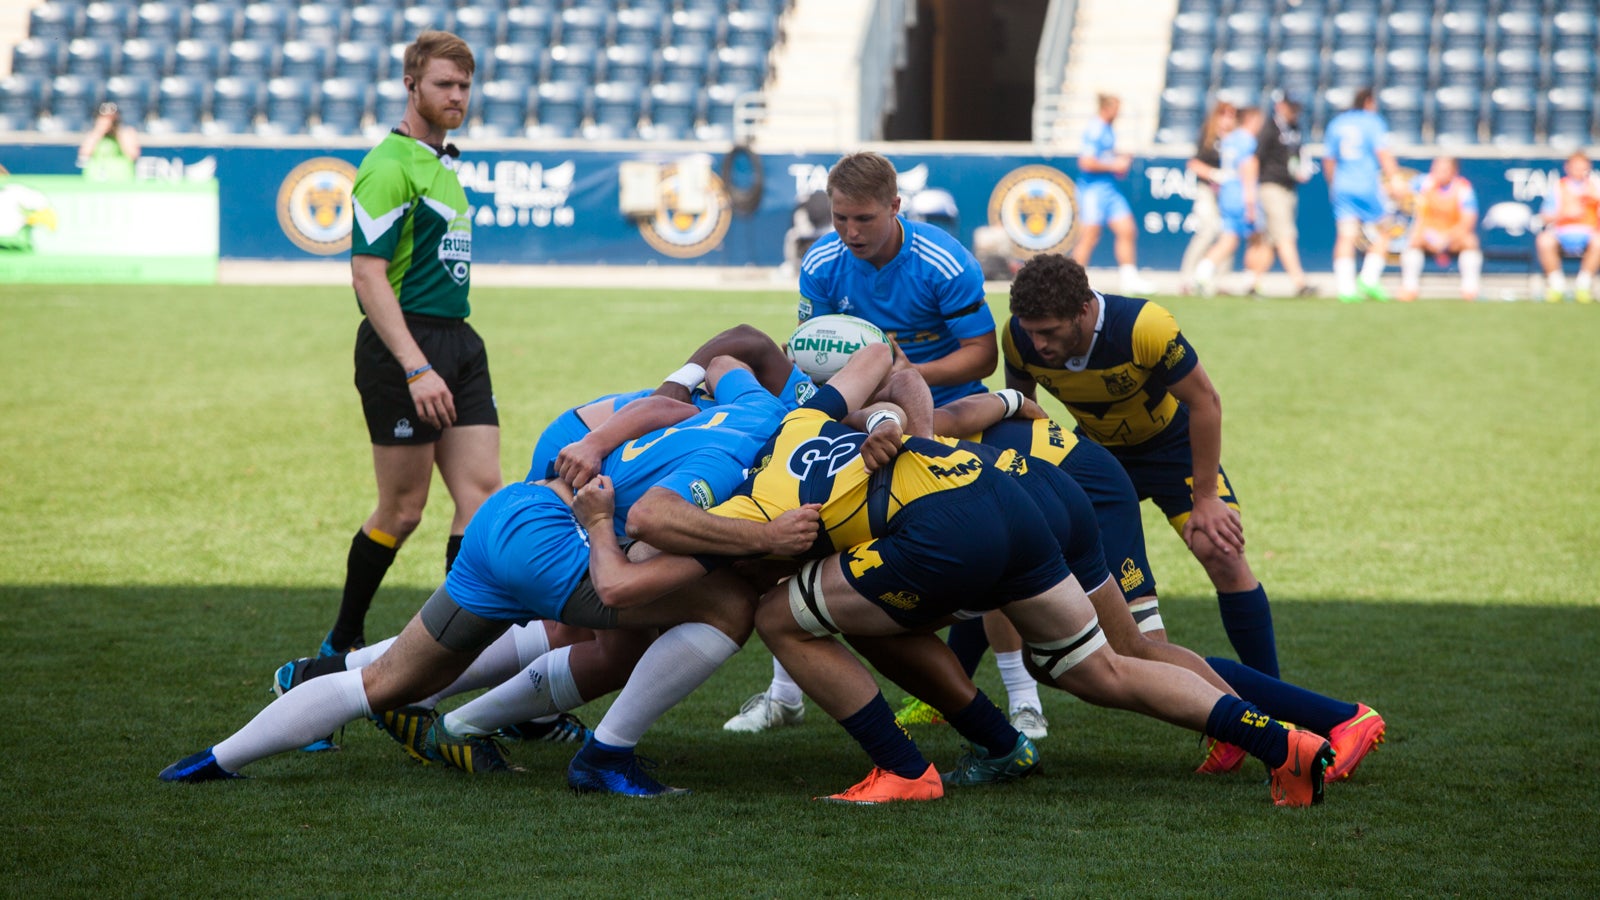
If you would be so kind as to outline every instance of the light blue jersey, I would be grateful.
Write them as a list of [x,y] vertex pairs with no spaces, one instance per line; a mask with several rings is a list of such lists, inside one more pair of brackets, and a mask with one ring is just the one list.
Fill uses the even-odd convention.
[[1223,211],[1227,212],[1230,208],[1242,214],[1244,207],[1244,196],[1240,170],[1245,161],[1254,157],[1257,146],[1256,137],[1244,128],[1236,128],[1220,141],[1219,148],[1221,177],[1218,182],[1218,202]]
[[1381,165],[1377,153],[1389,147],[1389,132],[1385,120],[1375,112],[1363,110],[1350,110],[1334,117],[1326,127],[1324,140],[1330,157],[1336,162],[1332,193],[1376,202],[1381,196]]
[[[804,321],[816,315],[843,313],[866,319],[893,337],[912,362],[923,363],[947,357],[959,347],[959,341],[995,333],[995,322],[986,304],[981,266],[967,249],[937,226],[909,221],[902,216],[896,218],[904,235],[900,252],[880,269],[854,256],[835,231],[818,240],[801,260],[799,320]],[[936,406],[985,390],[980,380],[931,388]]]
[[[1088,157],[1103,163],[1110,164],[1116,161],[1116,136],[1111,124],[1097,117],[1092,119],[1083,132],[1080,158]],[[1098,185],[1114,185],[1116,178],[1109,172],[1084,172],[1079,175],[1078,181],[1079,187],[1086,188]]]

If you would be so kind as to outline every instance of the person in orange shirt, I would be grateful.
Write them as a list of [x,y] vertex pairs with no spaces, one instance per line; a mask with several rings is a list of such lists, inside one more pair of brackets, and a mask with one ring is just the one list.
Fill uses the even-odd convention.
[[1600,180],[1593,175],[1591,163],[1583,153],[1572,153],[1565,163],[1565,176],[1553,186],[1544,199],[1540,214],[1544,220],[1544,229],[1536,236],[1535,244],[1546,278],[1546,301],[1561,302],[1567,293],[1567,283],[1562,267],[1562,256],[1581,256],[1579,272],[1575,281],[1574,297],[1579,304],[1593,302],[1592,283],[1595,272],[1600,269],[1600,240],[1594,239],[1600,227]]
[[1461,274],[1461,296],[1467,300],[1475,300],[1478,292],[1483,260],[1476,229],[1479,217],[1479,208],[1474,189],[1459,173],[1459,165],[1454,157],[1442,156],[1435,159],[1428,174],[1414,179],[1410,187],[1414,204],[1414,223],[1406,248],[1401,255],[1402,287],[1397,299],[1408,302],[1417,298],[1426,253],[1433,253],[1440,266],[1447,265],[1451,256],[1458,257]]

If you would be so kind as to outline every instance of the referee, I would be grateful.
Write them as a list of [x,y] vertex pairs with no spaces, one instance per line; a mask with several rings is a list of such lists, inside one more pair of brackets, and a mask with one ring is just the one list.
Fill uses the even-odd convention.
[[476,62],[466,42],[448,32],[424,31],[405,51],[402,70],[409,100],[400,124],[361,162],[353,190],[355,221],[351,266],[354,289],[364,317],[358,329],[354,356],[355,376],[371,441],[378,494],[377,507],[352,538],[340,611],[320,650],[326,656],[364,645],[364,616],[399,547],[420,523],[436,465],[455,507],[445,559],[447,571],[455,559],[466,524],[485,499],[501,487],[498,420],[485,349],[477,333],[467,324],[472,241],[467,199],[455,173],[458,150],[445,141],[450,131],[464,124]]

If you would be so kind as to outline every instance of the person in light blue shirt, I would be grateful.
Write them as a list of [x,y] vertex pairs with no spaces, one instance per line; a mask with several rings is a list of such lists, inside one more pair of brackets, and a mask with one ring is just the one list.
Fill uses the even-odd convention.
[[1120,98],[1110,94],[1099,94],[1098,99],[1098,114],[1085,129],[1078,164],[1080,172],[1078,180],[1078,238],[1072,252],[1072,257],[1087,268],[1103,228],[1109,225],[1114,237],[1114,253],[1121,279],[1123,294],[1140,295],[1152,292],[1153,286],[1138,276],[1136,265],[1136,227],[1130,205],[1115,183],[1127,175],[1132,162],[1129,155],[1115,152],[1116,138],[1112,126],[1120,109]]
[[1220,140],[1217,197],[1224,231],[1195,269],[1195,282],[1198,292],[1207,297],[1215,293],[1215,273],[1224,260],[1231,260],[1241,243],[1250,239],[1257,233],[1261,217],[1258,201],[1259,167],[1256,132],[1262,122],[1262,111],[1254,106],[1240,109],[1236,125]]
[[1378,234],[1368,232],[1368,248],[1358,280],[1355,263],[1356,241],[1364,228],[1375,229],[1389,215],[1384,190],[1398,175],[1398,165],[1389,145],[1389,132],[1386,122],[1377,111],[1377,98],[1371,87],[1359,89],[1349,110],[1334,117],[1325,128],[1324,141],[1328,152],[1323,162],[1324,177],[1328,183],[1337,232],[1334,253],[1335,290],[1341,302],[1358,302],[1365,298],[1387,301],[1391,298],[1379,283],[1385,264],[1385,243]]

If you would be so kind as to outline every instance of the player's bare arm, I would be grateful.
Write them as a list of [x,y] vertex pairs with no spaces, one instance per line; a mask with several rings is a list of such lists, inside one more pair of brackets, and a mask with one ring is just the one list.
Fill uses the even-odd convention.
[[740,556],[776,555],[793,556],[807,551],[816,540],[820,525],[816,505],[808,505],[786,512],[769,522],[757,522],[712,515],[669,490],[657,487],[649,490],[630,509],[626,526],[628,536],[668,553]]
[[593,479],[574,494],[557,487],[557,492],[570,502],[574,516],[589,534],[590,560],[589,571],[592,584],[603,605],[613,608],[625,609],[645,604],[704,576],[706,569],[693,558],[668,554],[656,554],[637,562],[629,559],[616,540],[614,528],[615,493],[610,479],[602,475]]
[[1192,460],[1192,482],[1193,510],[1183,529],[1183,537],[1192,549],[1194,533],[1202,533],[1226,555],[1244,552],[1244,538],[1239,514],[1218,496],[1222,421],[1220,397],[1202,365],[1197,365],[1190,373],[1169,387],[1171,393],[1188,406],[1190,418],[1189,425]]
[[1025,373],[1015,373],[1008,368],[1005,373],[1006,388],[1017,390],[1026,398],[1031,401],[1037,401],[1037,384],[1031,376]]
[[[748,324],[741,324],[718,334],[695,351],[687,362],[707,369],[717,356],[732,357],[747,366],[766,389],[775,395],[782,390],[792,372],[792,364],[775,341],[764,332]],[[663,391],[669,386],[663,385]]]
[[[428,362],[407,327],[398,300],[388,280],[388,259],[359,253],[352,257],[352,279],[355,292],[365,314],[386,347],[399,363],[403,371],[410,373],[427,366]],[[431,426],[442,429],[454,423],[456,416],[452,394],[439,373],[428,369],[409,382],[409,389],[419,417]]]
[[558,454],[554,464],[557,475],[570,486],[577,488],[584,486],[599,473],[605,457],[626,442],[658,429],[672,426],[689,418],[699,412],[694,405],[657,394],[632,401],[613,413],[581,439],[563,448]]
[[958,348],[940,359],[914,364],[928,384],[935,386],[955,385],[982,380],[993,374],[999,358],[998,343],[993,333],[960,340]]

